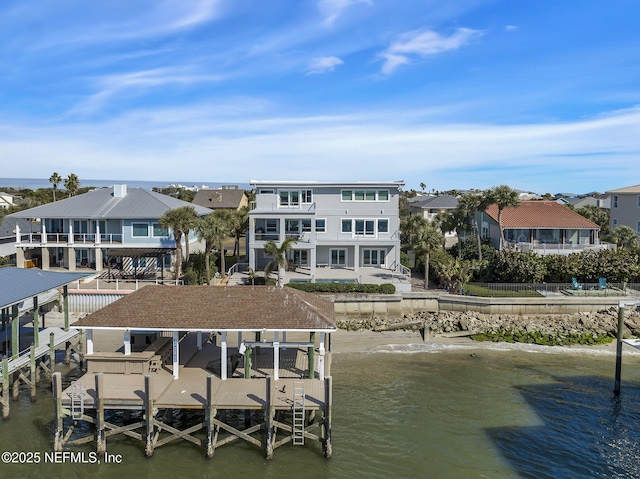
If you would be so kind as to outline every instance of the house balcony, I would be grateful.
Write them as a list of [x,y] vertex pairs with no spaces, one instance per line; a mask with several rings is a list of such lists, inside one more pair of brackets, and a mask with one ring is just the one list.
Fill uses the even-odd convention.
[[106,244],[122,244],[122,234],[98,234],[76,233],[72,234],[68,233],[24,233],[19,235],[19,244],[46,245],[70,245],[77,244],[81,245]]
[[578,253],[591,250],[616,249],[616,245],[611,243],[585,244],[551,243],[547,242],[533,241],[535,242],[507,242],[507,247],[513,248],[522,251],[533,251],[540,255],[547,255],[554,254],[567,255],[573,253]]

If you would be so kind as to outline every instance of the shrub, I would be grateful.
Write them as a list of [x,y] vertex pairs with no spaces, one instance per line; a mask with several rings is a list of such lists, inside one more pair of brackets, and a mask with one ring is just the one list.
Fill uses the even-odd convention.
[[394,294],[396,289],[393,284],[357,284],[335,283],[289,283],[285,286],[295,289],[308,292],[335,293],[357,293],[380,294]]

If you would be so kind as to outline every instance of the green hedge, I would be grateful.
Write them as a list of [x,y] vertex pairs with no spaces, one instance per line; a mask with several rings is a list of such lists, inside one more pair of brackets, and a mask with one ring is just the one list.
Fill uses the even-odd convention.
[[335,283],[289,283],[285,286],[292,288],[308,292],[337,293],[357,293],[380,294],[393,294],[397,291],[393,284],[357,284]]

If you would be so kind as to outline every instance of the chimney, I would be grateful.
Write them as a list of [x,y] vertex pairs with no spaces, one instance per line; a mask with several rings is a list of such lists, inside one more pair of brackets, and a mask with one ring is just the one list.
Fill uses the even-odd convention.
[[114,184],[113,189],[114,187],[114,192],[113,194],[115,198],[121,198],[126,196],[127,192],[127,185],[125,184]]

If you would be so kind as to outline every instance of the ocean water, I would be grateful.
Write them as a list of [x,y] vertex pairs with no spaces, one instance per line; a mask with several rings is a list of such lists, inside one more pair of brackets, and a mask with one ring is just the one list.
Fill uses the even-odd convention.
[[[266,461],[261,450],[240,441],[218,449],[213,459],[205,459],[203,449],[182,441],[158,448],[152,458],[145,458],[141,444],[122,436],[107,439],[108,452],[121,458],[120,464],[0,464],[1,477],[96,477],[141,478],[211,477],[312,478],[640,478],[640,356],[624,356],[622,393],[618,398],[612,394],[615,356],[586,353],[549,354],[546,348],[517,351],[455,348],[438,345],[388,346],[384,352],[334,354],[332,375],[334,379],[333,458],[325,460],[318,444],[277,448],[273,461]],[[49,390],[42,384],[36,404],[30,403],[27,391],[23,391],[18,402],[13,402],[10,420],[0,423],[0,451],[35,451],[43,454],[52,449],[53,405]],[[96,448],[92,444],[71,450],[88,454]]]
[[[191,187],[196,186],[199,188],[205,187],[210,188],[219,188],[225,185],[237,185],[240,189],[251,190],[249,183],[225,182],[212,182],[201,180],[197,182],[189,181],[153,181],[131,180],[122,179],[116,180],[100,180],[80,178],[81,187],[86,187],[90,186],[99,187],[108,187],[114,184],[126,184],[131,188],[141,188],[149,190],[155,187],[161,188],[170,185],[181,185]],[[0,187],[4,187],[25,188],[34,190],[40,188],[50,188],[52,185],[47,178],[0,178]],[[62,183],[58,186],[62,189]]]

